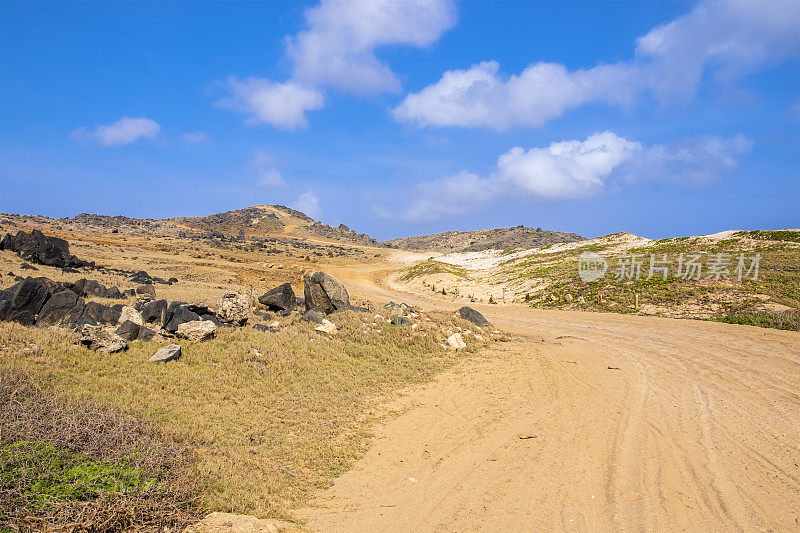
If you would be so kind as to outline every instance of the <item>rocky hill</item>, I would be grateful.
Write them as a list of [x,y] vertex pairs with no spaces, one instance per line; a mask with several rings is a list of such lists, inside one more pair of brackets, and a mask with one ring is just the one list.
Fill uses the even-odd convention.
[[577,234],[552,231],[522,226],[517,227],[470,231],[453,231],[430,235],[394,239],[381,243],[387,246],[400,249],[449,253],[495,249],[534,248],[559,243],[583,241],[585,238]]
[[376,240],[365,234],[359,234],[343,224],[337,227],[331,226],[315,220],[301,212],[282,205],[259,205],[241,209],[199,217],[180,217],[169,219],[137,219],[124,216],[110,216],[83,213],[71,218],[52,220],[42,217],[22,217],[47,223],[48,221],[67,228],[86,229],[93,231],[129,234],[147,234],[156,236],[175,236],[240,240],[251,238],[283,237],[314,238],[345,244],[355,244],[381,246]]

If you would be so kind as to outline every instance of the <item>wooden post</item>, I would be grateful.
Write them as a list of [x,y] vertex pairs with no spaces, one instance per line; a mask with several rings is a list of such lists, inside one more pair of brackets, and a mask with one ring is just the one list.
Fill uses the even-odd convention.
[[635,294],[635,303],[634,307],[635,311],[638,311],[639,307],[639,294]]

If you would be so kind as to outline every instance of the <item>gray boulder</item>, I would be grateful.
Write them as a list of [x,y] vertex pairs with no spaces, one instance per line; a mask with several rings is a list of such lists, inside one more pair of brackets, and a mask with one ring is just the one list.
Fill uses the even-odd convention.
[[232,291],[223,294],[219,302],[219,309],[217,313],[218,318],[223,322],[240,326],[244,325],[250,317],[250,299],[245,295]]
[[318,271],[314,271],[304,276],[304,295],[307,309],[318,308],[326,313],[331,313],[338,310],[345,310],[350,307],[349,296],[345,287],[339,282],[324,272]]
[[96,351],[107,353],[113,353],[127,349],[127,342],[121,337],[108,329],[101,326],[90,325],[86,324],[81,328],[81,334],[80,343],[90,349]]
[[492,326],[491,324],[481,313],[474,309],[468,306],[464,306],[459,309],[459,313],[462,318],[480,327]]
[[181,355],[181,346],[176,344],[171,344],[161,348],[154,353],[149,359],[149,361],[157,363],[161,362],[165,363],[169,361],[178,359]]
[[297,304],[297,299],[290,283],[285,283],[276,287],[259,297],[258,301],[272,311],[290,311],[294,310]]

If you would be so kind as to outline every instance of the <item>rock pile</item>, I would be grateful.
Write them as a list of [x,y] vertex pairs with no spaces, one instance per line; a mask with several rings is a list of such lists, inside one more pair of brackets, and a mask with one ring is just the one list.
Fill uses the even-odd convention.
[[39,230],[34,229],[29,233],[19,230],[15,236],[7,232],[0,241],[0,250],[8,250],[16,252],[25,260],[34,263],[62,268],[94,267],[94,263],[89,263],[81,260],[69,253],[69,244],[64,240],[56,237],[46,236]]

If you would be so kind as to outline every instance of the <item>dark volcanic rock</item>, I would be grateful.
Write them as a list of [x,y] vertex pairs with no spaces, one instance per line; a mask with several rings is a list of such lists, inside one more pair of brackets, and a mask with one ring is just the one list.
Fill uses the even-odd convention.
[[36,323],[37,326],[57,326],[72,327],[76,324],[83,313],[85,306],[84,300],[71,290],[64,290],[54,294],[45,304],[39,313]]
[[179,325],[186,322],[200,320],[200,316],[190,310],[187,304],[183,302],[172,302],[166,310],[162,322],[162,328],[168,332],[174,334],[177,330]]
[[286,283],[274,288],[258,298],[259,303],[265,305],[269,310],[276,311],[291,311],[296,307],[297,303],[296,295],[293,291],[290,283]]
[[459,313],[462,318],[480,327],[492,326],[491,324],[481,313],[474,309],[468,306],[464,306],[459,309]]
[[129,342],[135,340],[150,340],[154,338],[156,334],[156,332],[144,326],[139,325],[129,320],[125,320],[116,330],[114,333]]
[[25,260],[35,263],[63,268],[68,267],[78,267],[89,266],[90,264],[77,258],[69,253],[69,244],[64,240],[56,237],[46,236],[40,231],[35,229],[28,233],[20,230],[15,236],[8,233],[0,240],[0,250],[10,250],[16,252]]
[[112,325],[117,323],[121,314],[120,312],[108,306],[95,302],[87,302],[80,317],[74,325],[81,326],[85,324],[92,325]]
[[264,324],[255,324],[254,326],[253,324],[253,329],[260,332],[267,332],[274,333],[279,331]]
[[306,305],[308,309],[318,308],[327,314],[337,310],[346,310],[349,306],[349,296],[344,286],[332,277],[321,271],[314,271],[304,276],[304,293]]
[[163,300],[154,300],[144,305],[140,312],[144,321],[150,323],[157,323],[161,325],[163,314],[167,308],[167,301],[162,299]]
[[33,278],[29,277],[0,292],[0,320],[15,321],[25,325],[33,325],[38,314],[52,294],[45,283]]

